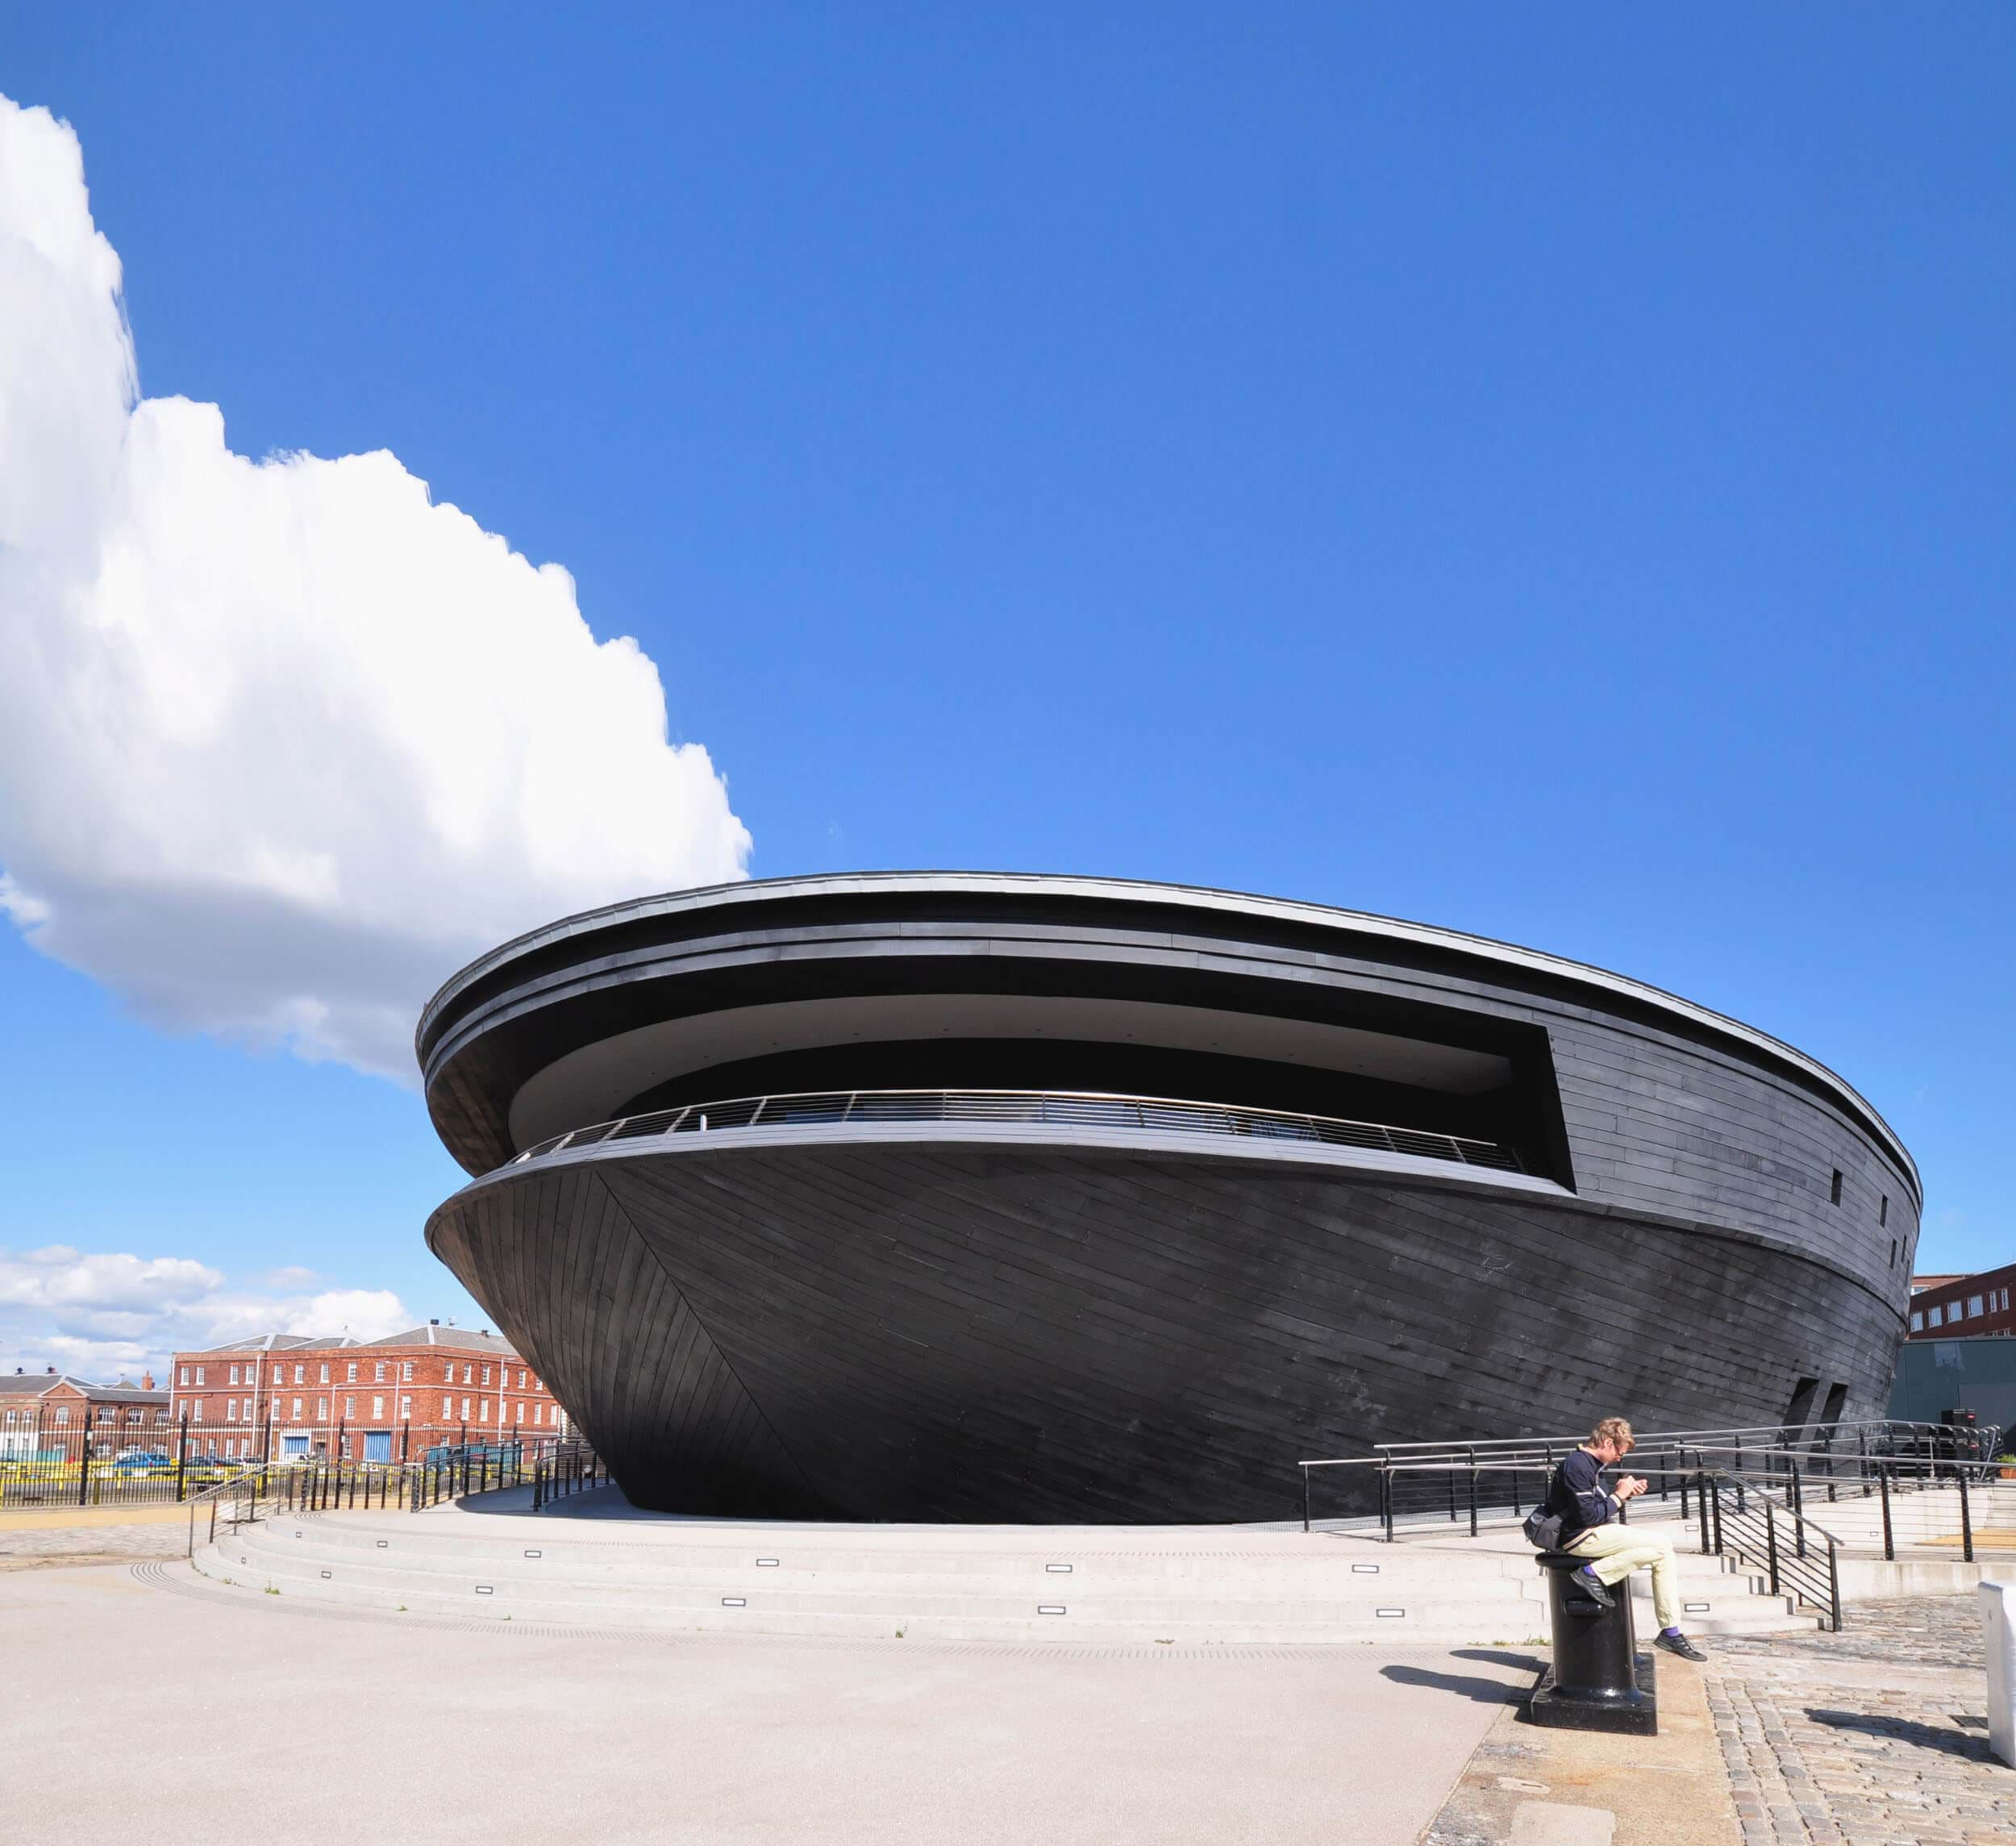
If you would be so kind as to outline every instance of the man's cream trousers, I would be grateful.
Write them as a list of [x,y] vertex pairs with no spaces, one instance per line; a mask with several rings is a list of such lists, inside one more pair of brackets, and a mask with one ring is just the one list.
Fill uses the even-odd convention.
[[1593,1559],[1592,1573],[1606,1586],[1616,1586],[1638,1568],[1650,1567],[1655,1615],[1661,1629],[1678,1626],[1678,1607],[1675,1586],[1677,1564],[1671,1541],[1663,1536],[1638,1531],[1619,1523],[1587,1529],[1563,1548],[1572,1554]]

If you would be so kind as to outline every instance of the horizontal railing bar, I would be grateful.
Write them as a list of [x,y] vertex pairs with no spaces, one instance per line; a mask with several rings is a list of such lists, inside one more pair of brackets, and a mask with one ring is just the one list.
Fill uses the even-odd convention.
[[[1868,1419],[1804,1425],[1786,1422],[1764,1425],[1633,1432],[1637,1448],[1718,1436],[1782,1436],[1789,1431],[1811,1429],[1816,1431],[1914,1429],[1941,1432],[1949,1440],[1972,1440],[2000,1426],[1978,1426],[1973,1428],[1897,1419]],[[1372,1444],[1384,1454],[1415,1450],[1452,1454],[1527,1445],[1575,1446],[1588,1440],[1586,1431],[1572,1433],[1495,1439],[1472,1442],[1422,1441]]]
[[787,1093],[694,1104],[587,1125],[537,1143],[516,1156],[515,1165],[582,1147],[670,1135],[813,1123],[931,1121],[1105,1126],[1172,1132],[1190,1131],[1361,1148],[1443,1160],[1485,1169],[1524,1173],[1516,1150],[1499,1143],[1439,1131],[1245,1106],[1100,1092],[914,1089]]

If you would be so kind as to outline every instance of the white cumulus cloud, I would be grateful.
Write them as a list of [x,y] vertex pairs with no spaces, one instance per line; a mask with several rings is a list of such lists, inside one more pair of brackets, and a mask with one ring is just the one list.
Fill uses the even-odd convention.
[[140,396],[117,254],[92,223],[78,140],[67,123],[0,98],[0,905],[39,948],[105,982],[151,1020],[411,1080],[411,1030],[431,989],[467,958],[543,920],[628,895],[742,876],[750,840],[704,748],[670,742],[659,671],[631,639],[596,641],[561,567],[534,565],[412,477],[391,453],[250,459],[231,452],[217,406]]
[[322,1278],[297,1267],[258,1279],[270,1286],[231,1285],[220,1270],[188,1257],[143,1257],[123,1252],[85,1252],[68,1246],[52,1245],[23,1252],[0,1249],[0,1358],[6,1369],[44,1370],[48,1365],[101,1381],[151,1369],[162,1380],[171,1354],[273,1331],[376,1339],[410,1327],[414,1319],[396,1294],[390,1290],[315,1287]]

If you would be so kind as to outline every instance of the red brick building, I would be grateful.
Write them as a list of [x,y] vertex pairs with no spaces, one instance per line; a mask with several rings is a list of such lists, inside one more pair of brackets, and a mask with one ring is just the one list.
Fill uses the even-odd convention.
[[185,1415],[191,1452],[223,1459],[308,1457],[385,1461],[420,1461],[439,1448],[520,1439],[545,1440],[572,1433],[564,1412],[520,1354],[499,1336],[432,1323],[376,1341],[273,1334],[174,1356],[170,1419],[179,1427]]
[[2016,1336],[2016,1311],[2012,1310],[2012,1290],[2016,1288],[2016,1263],[1971,1275],[1943,1275],[1914,1277],[1906,1339],[1922,1340],[1973,1336]]
[[94,1457],[131,1449],[165,1450],[172,1433],[169,1393],[156,1389],[151,1375],[144,1375],[138,1387],[123,1380],[115,1385],[99,1385],[51,1369],[39,1374],[18,1371],[0,1377],[0,1459],[40,1457],[75,1461],[81,1453],[85,1431],[89,1427]]

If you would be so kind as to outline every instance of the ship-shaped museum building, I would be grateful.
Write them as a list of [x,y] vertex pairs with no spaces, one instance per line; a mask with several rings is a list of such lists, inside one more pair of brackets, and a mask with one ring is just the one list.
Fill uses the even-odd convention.
[[502,947],[455,977],[427,1008],[417,1041],[433,1122],[473,1181],[434,1213],[428,1240],[548,1383],[634,1501],[661,1510],[881,1519],[1179,1523],[1280,1518],[1299,1509],[1299,1460],[1368,1454],[1374,1443],[1556,1434],[1615,1411],[1668,1430],[1881,1416],[1900,1339],[1922,1198],[1912,1159],[1872,1106],[1823,1065],[1762,1032],[1639,982],[1548,955],[1447,930],[1302,903],[1098,877],[881,873],[752,881],[644,898],[559,922]]

